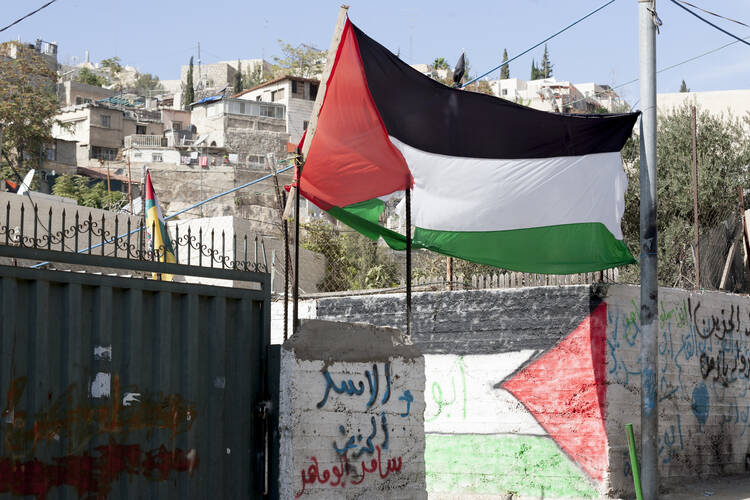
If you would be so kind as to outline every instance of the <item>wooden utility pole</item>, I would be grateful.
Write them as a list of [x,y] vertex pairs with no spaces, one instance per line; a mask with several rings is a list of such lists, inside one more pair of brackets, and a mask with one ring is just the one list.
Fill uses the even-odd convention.
[[695,264],[695,288],[700,290],[700,263],[699,240],[699,227],[698,196],[698,181],[697,158],[697,136],[696,113],[696,107],[692,105],[692,159],[693,181],[694,215],[694,242]]
[[452,257],[446,257],[446,279],[448,282],[448,290],[454,290],[453,280],[454,282],[454,262]]
[[750,239],[748,236],[748,230],[746,221],[745,212],[744,195],[742,186],[739,186],[740,205],[741,213],[741,218],[743,239],[744,245],[746,264],[750,270]]

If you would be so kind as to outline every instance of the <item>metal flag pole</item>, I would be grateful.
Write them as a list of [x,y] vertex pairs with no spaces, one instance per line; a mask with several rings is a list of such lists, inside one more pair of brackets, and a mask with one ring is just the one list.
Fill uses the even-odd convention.
[[646,500],[656,500],[658,496],[659,477],[658,464],[658,391],[657,383],[658,363],[657,321],[658,309],[657,244],[657,185],[656,168],[657,164],[656,93],[656,34],[658,19],[655,8],[655,0],[638,0],[639,24],[640,93],[642,109],[641,124],[640,177],[641,306],[640,311],[641,332],[640,347],[641,379],[641,476],[643,493]]
[[295,192],[295,232],[294,275],[293,298],[293,334],[297,332],[299,325],[299,250],[300,206],[300,186],[302,170],[302,166],[299,162],[299,157],[294,161],[298,163],[297,168],[296,182],[297,188]]
[[406,320],[406,333],[407,337],[411,337],[412,292],[412,286],[411,288],[412,275],[411,248],[412,247],[411,224],[411,187],[408,187],[405,192],[406,202],[406,225],[405,229],[406,243]]

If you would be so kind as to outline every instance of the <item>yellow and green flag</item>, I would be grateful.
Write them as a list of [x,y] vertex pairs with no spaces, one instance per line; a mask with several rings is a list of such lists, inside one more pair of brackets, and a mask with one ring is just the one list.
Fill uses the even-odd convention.
[[[176,263],[176,260],[171,240],[166,228],[162,212],[154,191],[149,171],[147,171],[146,178],[146,189],[145,208],[147,240],[149,250],[158,252],[158,262]],[[171,281],[173,276],[170,274],[160,274],[161,279]],[[154,273],[154,279],[157,279],[157,273]]]

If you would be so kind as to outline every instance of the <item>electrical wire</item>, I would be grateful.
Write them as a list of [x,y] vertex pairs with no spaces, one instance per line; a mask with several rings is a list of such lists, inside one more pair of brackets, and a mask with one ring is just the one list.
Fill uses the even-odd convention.
[[0,29],[0,32],[6,31],[6,30],[19,23],[25,19],[30,17],[52,4],[58,0],[51,0],[37,9],[31,12],[20,18],[8,25]]
[[679,7],[697,18],[707,24],[727,35],[746,45],[750,46],[750,42],[749,42],[730,32],[724,29],[702,17],[698,14],[694,12],[676,0],[669,0],[673,3]]
[[[683,65],[719,51],[740,42],[736,41],[733,41],[708,51],[689,58],[680,62],[674,64],[658,70],[656,73],[659,74]],[[636,78],[610,88],[615,90],[629,85],[638,82],[640,78]],[[588,99],[590,97],[583,97],[583,98],[570,102],[569,105],[571,105]],[[746,37],[742,41],[750,40],[750,37]],[[595,94],[604,94],[607,92],[600,92]]]
[[613,3],[616,0],[611,0],[562,29],[528,49],[488,71],[464,84],[460,88],[462,89],[475,82],[515,60],[559,35],[591,16]]
[[724,16],[702,8],[687,1],[683,0],[678,0],[682,3],[689,6],[699,10],[710,15],[724,19],[746,27],[750,28],[750,25],[740,21]]

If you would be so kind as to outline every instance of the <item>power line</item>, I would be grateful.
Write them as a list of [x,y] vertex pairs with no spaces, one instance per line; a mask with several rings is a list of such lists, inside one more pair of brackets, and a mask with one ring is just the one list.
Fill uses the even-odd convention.
[[702,21],[718,30],[727,35],[746,45],[750,46],[750,42],[749,42],[726,30],[713,23],[702,17],[698,14],[689,9],[676,0],[669,0],[673,3],[679,7]]
[[[692,57],[677,63],[658,70],[656,74],[659,74],[696,60],[719,51],[723,49],[740,42],[734,41],[725,44],[716,48]],[[638,82],[640,78],[636,78],[611,88],[615,90],[629,85]],[[585,97],[571,102],[568,104],[573,104],[588,99],[588,97]],[[740,40],[746,43],[745,40],[750,40],[750,36]],[[594,94],[604,94],[607,92],[600,92]]]
[[699,10],[710,15],[724,19],[746,27],[750,28],[750,25],[740,21],[724,16],[702,8],[687,1],[683,0],[678,0],[682,3],[689,6]]
[[37,13],[52,4],[58,0],[51,0],[37,9],[31,12],[20,18],[8,25],[0,29],[0,33],[19,23],[25,19]]
[[603,5],[579,19],[552,35],[533,46],[521,53],[495,67],[481,75],[471,80],[460,87],[460,88],[464,88],[470,84],[473,83],[508,64],[514,60],[524,55],[571,28],[591,16],[613,3],[616,0],[611,0]]

